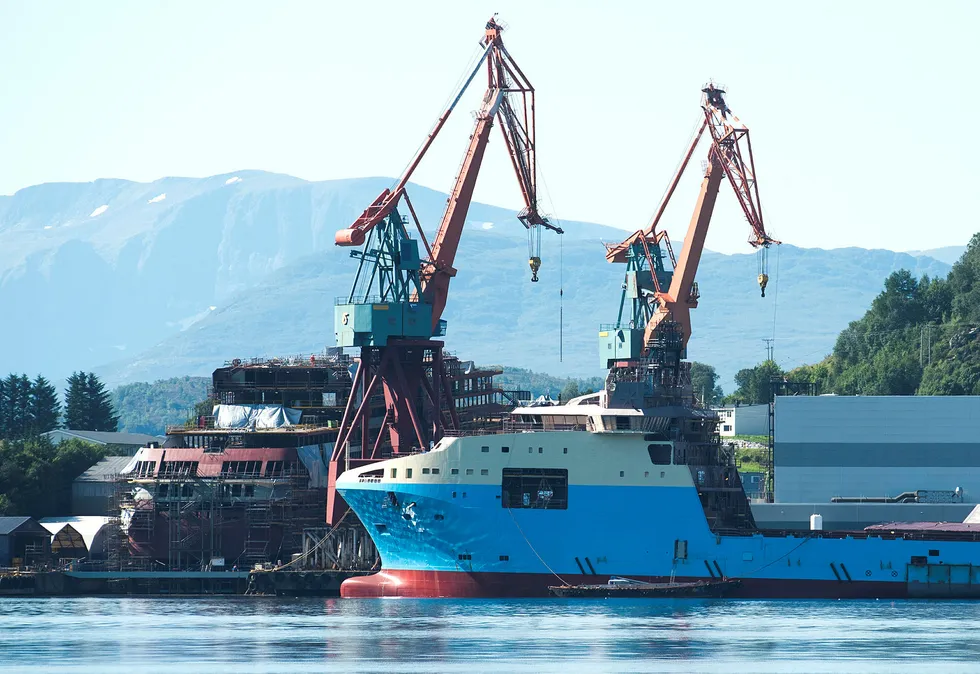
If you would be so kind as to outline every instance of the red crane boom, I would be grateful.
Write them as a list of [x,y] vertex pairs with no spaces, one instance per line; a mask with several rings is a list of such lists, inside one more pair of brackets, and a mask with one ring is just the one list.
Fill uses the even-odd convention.
[[532,271],[532,281],[536,281],[540,260],[534,231],[540,226],[561,233],[561,228],[552,224],[540,213],[538,204],[534,104],[535,89],[503,45],[502,28],[492,17],[487,23],[483,42],[484,50],[475,67],[461,87],[394,188],[384,190],[379,196],[349,228],[338,231],[334,240],[340,246],[358,246],[363,244],[369,231],[390,214],[404,196],[423,242],[425,237],[406,192],[408,181],[452,113],[464,93],[485,63],[487,76],[487,86],[470,141],[432,246],[425,245],[429,256],[422,264],[422,297],[433,306],[433,335],[436,330],[447,301],[450,280],[457,273],[453,266],[460,239],[494,121],[500,117],[502,134],[517,177],[524,203],[518,218],[528,230],[532,248],[529,261]]

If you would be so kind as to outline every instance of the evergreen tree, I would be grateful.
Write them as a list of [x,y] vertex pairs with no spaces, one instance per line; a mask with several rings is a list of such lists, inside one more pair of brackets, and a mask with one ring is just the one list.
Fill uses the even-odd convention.
[[85,385],[86,402],[90,423],[90,427],[84,430],[106,431],[117,432],[119,417],[115,414],[110,393],[94,373],[88,373]]
[[30,434],[37,435],[48,432],[56,428],[61,411],[61,407],[55,387],[45,378],[39,374],[31,384],[29,403]]
[[94,430],[90,428],[91,420],[86,396],[87,377],[86,373],[80,371],[72,373],[67,380],[68,387],[65,392],[65,404],[64,427],[68,429],[83,430]]
[[3,437],[10,439],[19,439],[28,436],[30,425],[30,400],[31,384],[26,375],[9,374],[3,381],[3,392],[2,401],[3,409],[0,414],[3,418]]
[[7,438],[7,430],[8,426],[7,417],[7,393],[6,382],[0,378],[0,440]]

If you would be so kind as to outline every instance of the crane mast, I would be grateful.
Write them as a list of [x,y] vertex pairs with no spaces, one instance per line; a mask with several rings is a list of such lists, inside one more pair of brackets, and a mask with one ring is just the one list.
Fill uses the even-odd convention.
[[[732,114],[725,101],[725,92],[709,83],[702,91],[702,121],[650,224],[618,244],[608,244],[606,255],[608,262],[625,263],[627,268],[617,323],[600,326],[600,358],[603,368],[609,368],[606,387],[610,406],[648,407],[663,404],[681,404],[691,398],[689,365],[683,362],[692,330],[690,310],[697,308],[700,294],[695,278],[720,187],[726,175],[751,229],[749,243],[760,251],[759,284],[764,298],[768,278],[766,250],[777,242],[765,230],[748,129]],[[658,230],[662,216],[706,130],[710,139],[706,166],[698,197],[680,255],[675,257],[667,232]]]
[[[336,245],[361,248],[350,253],[359,261],[351,291],[335,305],[335,329],[338,347],[361,347],[361,354],[331,459],[330,480],[336,479],[341,461],[367,462],[380,459],[386,438],[393,454],[427,446],[441,437],[446,429],[460,426],[450,386],[442,364],[442,342],[431,339],[446,335],[446,321],[442,319],[462,233],[494,122],[498,121],[525,205],[517,216],[528,232],[530,279],[537,282],[540,265],[540,230],[547,229],[563,233],[540,212],[538,203],[534,106],[535,89],[503,45],[502,28],[493,17],[486,23],[481,55],[395,186],[384,190],[349,227],[335,233]],[[434,239],[429,244],[407,190],[409,180],[465,93],[483,69],[488,81],[464,157]],[[383,390],[386,411],[380,430],[369,426],[370,398]],[[337,515],[335,504],[328,504],[328,520]]]

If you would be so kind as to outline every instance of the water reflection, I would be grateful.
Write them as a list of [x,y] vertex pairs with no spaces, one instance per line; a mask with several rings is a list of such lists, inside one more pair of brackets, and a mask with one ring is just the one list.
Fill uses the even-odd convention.
[[556,670],[707,671],[916,671],[926,667],[948,671],[974,671],[980,649],[971,627],[980,616],[980,605],[967,602],[772,602],[617,600],[342,600],[338,599],[85,597],[62,599],[0,599],[0,668],[16,671],[187,671],[315,671],[325,669],[407,671],[552,671]]

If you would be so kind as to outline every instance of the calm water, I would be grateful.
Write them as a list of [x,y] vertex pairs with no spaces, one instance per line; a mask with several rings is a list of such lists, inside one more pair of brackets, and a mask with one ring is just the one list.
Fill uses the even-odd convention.
[[980,671],[980,602],[820,602],[617,600],[559,601],[266,599],[262,598],[83,598],[63,599],[0,599],[0,671],[164,672],[321,671],[325,669],[351,671],[725,671],[839,672],[844,671]]

